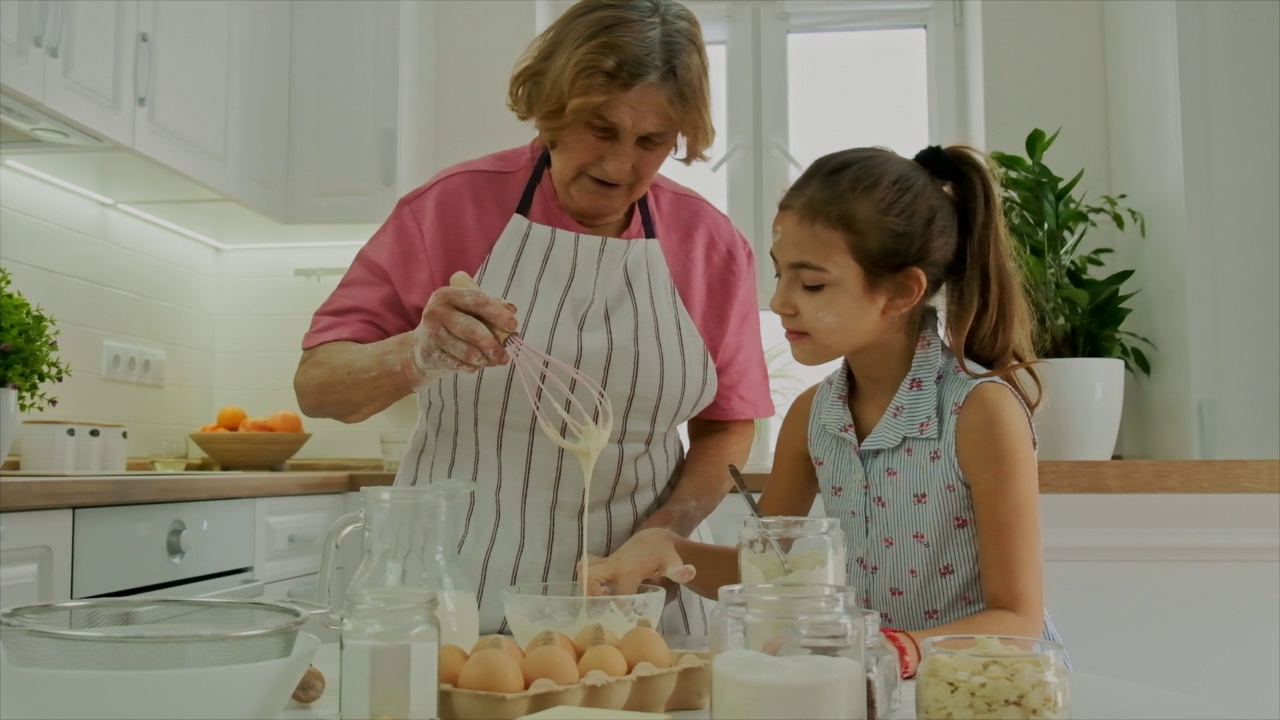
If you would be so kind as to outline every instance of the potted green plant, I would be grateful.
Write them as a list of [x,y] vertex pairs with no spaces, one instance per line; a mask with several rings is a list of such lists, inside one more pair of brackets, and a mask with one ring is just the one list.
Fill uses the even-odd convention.
[[1150,375],[1150,362],[1142,347],[1155,348],[1149,340],[1124,329],[1134,295],[1126,286],[1135,270],[1107,271],[1105,257],[1114,252],[1112,248],[1085,246],[1086,234],[1104,220],[1122,232],[1132,227],[1145,237],[1145,216],[1124,204],[1126,194],[1101,195],[1096,204],[1087,202],[1085,194],[1076,190],[1083,176],[1083,169],[1068,181],[1051,171],[1043,158],[1058,136],[1036,128],[1025,138],[1026,157],[1000,152],[991,153],[1002,191],[1004,213],[1010,236],[1020,256],[1024,282],[1032,303],[1038,352],[1046,360],[1037,367],[1044,384],[1043,402],[1035,417],[1041,459],[1110,459],[1113,455],[1122,412],[1125,371]]
[[19,292],[11,287],[12,281],[8,271],[0,266],[0,460],[6,458],[17,431],[17,417],[19,412],[42,411],[48,407],[56,406],[57,400],[46,393],[45,388],[49,383],[59,383],[70,374],[69,368],[58,356],[57,330],[54,320],[39,307],[33,305]]

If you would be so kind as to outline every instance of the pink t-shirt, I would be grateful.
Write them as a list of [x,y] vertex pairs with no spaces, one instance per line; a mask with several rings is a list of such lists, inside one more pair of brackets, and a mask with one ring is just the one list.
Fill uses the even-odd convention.
[[[454,165],[402,198],[384,224],[360,251],[332,295],[317,310],[302,345],[304,350],[333,341],[374,342],[415,329],[429,296],[459,269],[475,275],[514,213],[542,147],[536,142]],[[758,320],[754,259],[751,247],[727,217],[698,194],[658,175],[647,192],[657,235],[679,295],[708,348],[718,374],[718,395],[699,415],[702,419],[729,420],[769,417],[773,412]],[[549,173],[544,173],[528,214],[532,222],[589,235],[559,204]],[[640,212],[633,212],[630,226],[619,236],[623,239],[644,238]]]

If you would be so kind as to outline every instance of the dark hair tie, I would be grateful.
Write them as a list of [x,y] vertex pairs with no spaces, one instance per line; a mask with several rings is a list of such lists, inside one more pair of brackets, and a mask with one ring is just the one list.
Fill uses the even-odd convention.
[[941,146],[933,145],[925,148],[916,154],[913,160],[931,174],[935,179],[945,182],[956,183],[962,176],[962,172],[955,162]]

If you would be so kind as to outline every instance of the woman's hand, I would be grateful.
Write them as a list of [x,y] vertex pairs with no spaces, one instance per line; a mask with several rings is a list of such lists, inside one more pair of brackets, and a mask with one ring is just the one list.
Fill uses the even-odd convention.
[[[677,534],[662,528],[652,528],[636,533],[614,553],[607,558],[589,557],[586,575],[587,591],[589,595],[632,594],[644,580],[666,578],[681,584],[691,581],[696,573],[694,567],[683,562],[675,547]],[[585,576],[579,566],[579,577]]]
[[458,371],[472,373],[486,367],[506,364],[511,360],[494,332],[514,333],[518,327],[513,306],[476,288],[445,286],[436,290],[425,305],[420,323],[413,333],[413,340],[406,371],[415,387]]

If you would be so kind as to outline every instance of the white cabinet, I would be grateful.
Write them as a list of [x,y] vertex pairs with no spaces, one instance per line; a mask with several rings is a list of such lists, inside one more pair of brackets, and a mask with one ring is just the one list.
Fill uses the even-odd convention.
[[133,79],[138,3],[134,0],[6,0],[0,4],[0,83],[105,137],[127,146],[133,141]]
[[256,579],[270,582],[318,573],[326,534],[343,513],[345,497],[341,494],[286,496],[256,499],[255,544],[254,574]]
[[399,3],[392,0],[300,0],[292,3],[292,28],[289,148],[289,221],[307,223],[382,222],[396,202],[398,75],[398,31]]
[[[267,583],[263,599],[289,602],[296,600],[310,603],[315,601],[318,584],[318,574],[312,574],[290,579]],[[303,631],[315,635],[323,642],[339,642],[339,634],[337,630],[325,626],[318,616],[313,615],[302,628]],[[302,607],[309,609],[306,605]]]
[[288,2],[241,2],[234,0],[140,0],[138,7],[138,82],[135,88],[134,147],[138,151],[257,210],[278,216],[284,204],[287,160],[289,57],[291,22]]
[[0,513],[0,607],[68,600],[71,596],[72,529],[73,515],[70,509],[23,512]]

